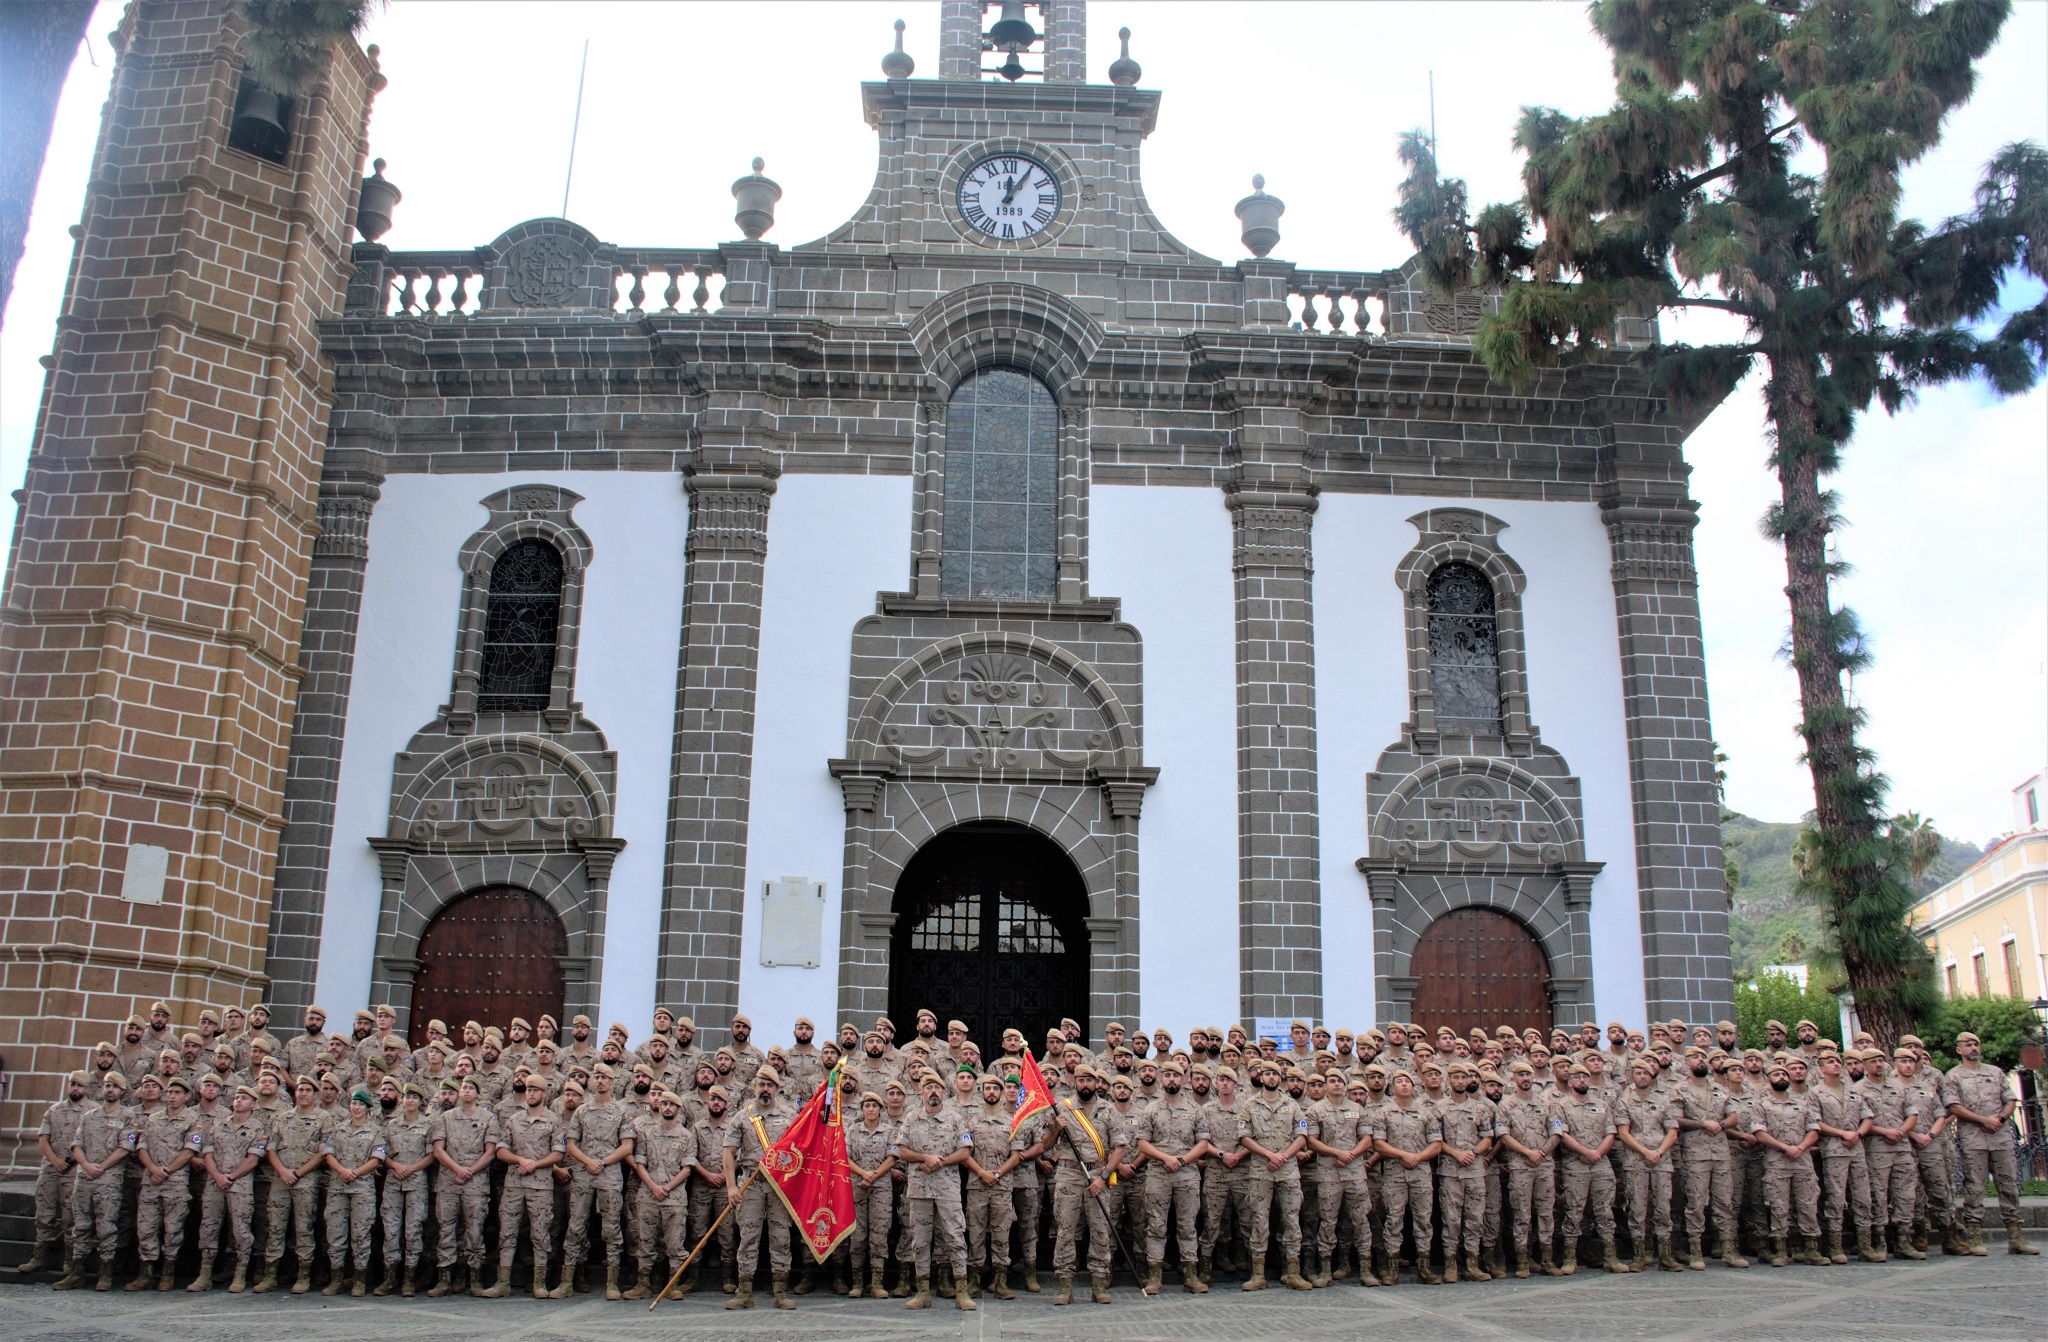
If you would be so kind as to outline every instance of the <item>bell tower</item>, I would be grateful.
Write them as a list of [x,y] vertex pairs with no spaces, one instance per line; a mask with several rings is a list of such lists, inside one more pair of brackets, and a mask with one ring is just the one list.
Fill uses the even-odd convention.
[[293,101],[254,88],[241,69],[242,18],[232,0],[133,0],[112,40],[118,54],[37,422],[0,604],[0,963],[0,1047],[17,1078],[0,1116],[8,1133],[34,1132],[27,1114],[57,1094],[56,1078],[131,1013],[160,998],[188,1026],[202,1005],[248,1005],[266,996],[263,955],[291,722],[300,678],[299,643],[332,383],[316,322],[341,310],[371,101],[384,82],[370,54],[345,39],[328,52],[313,88]]

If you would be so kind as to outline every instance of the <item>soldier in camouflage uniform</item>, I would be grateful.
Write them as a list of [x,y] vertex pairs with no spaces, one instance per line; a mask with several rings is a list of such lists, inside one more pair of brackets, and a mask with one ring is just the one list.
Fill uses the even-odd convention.
[[136,1143],[129,1110],[122,1104],[128,1090],[125,1074],[109,1070],[99,1079],[98,1104],[81,1115],[70,1154],[77,1172],[72,1197],[72,1221],[66,1270],[53,1289],[73,1289],[83,1284],[85,1264],[96,1247],[100,1255],[100,1273],[94,1289],[104,1291],[112,1288],[113,1259],[117,1250],[126,1174],[125,1165]]
[[[566,1155],[571,1176],[563,1265],[552,1298],[565,1299],[572,1294],[578,1269],[585,1260],[588,1247],[588,1226],[593,1200],[596,1204],[606,1263],[606,1300],[621,1299],[619,1279],[623,1241],[622,1213],[624,1174],[622,1163],[633,1156],[633,1140],[626,1111],[613,1097],[613,1069],[601,1062],[593,1067],[589,1095],[568,1121]],[[667,1224],[664,1215],[648,1216],[644,1190],[639,1210],[640,1229]],[[688,1193],[677,1194],[673,1207],[658,1208],[658,1212],[677,1212],[685,1229],[687,1224]],[[643,1241],[638,1245],[640,1261],[645,1262],[653,1246]]]
[[1295,1158],[1307,1149],[1307,1118],[1302,1108],[1279,1084],[1284,1072],[1277,1063],[1263,1060],[1252,1067],[1257,1089],[1246,1103],[1239,1143],[1249,1153],[1247,1183],[1251,1274],[1241,1289],[1252,1292],[1266,1288],[1266,1254],[1272,1233],[1272,1209],[1276,1198],[1280,1206],[1279,1237],[1286,1263],[1280,1282],[1292,1289],[1312,1289],[1300,1271],[1301,1233],[1301,1170]]
[[417,1289],[416,1273],[423,1250],[423,1229],[430,1206],[432,1175],[436,1163],[433,1146],[435,1122],[423,1109],[425,1089],[410,1080],[402,1086],[399,1110],[384,1120],[386,1170],[381,1202],[385,1271],[375,1294],[390,1295],[403,1267],[403,1296],[412,1299]]
[[1392,1100],[1381,1109],[1376,1126],[1375,1146],[1387,1171],[1383,1187],[1385,1201],[1382,1245],[1384,1260],[1381,1285],[1397,1285],[1404,1233],[1411,1230],[1415,1241],[1417,1276],[1425,1284],[1438,1284],[1442,1280],[1430,1263],[1434,1246],[1434,1187],[1431,1163],[1442,1151],[1442,1125],[1434,1108],[1416,1097],[1415,1077],[1405,1070],[1392,1077]]
[[205,1141],[203,1121],[186,1105],[190,1083],[176,1075],[166,1084],[164,1106],[137,1123],[135,1157],[143,1170],[137,1212],[138,1249],[141,1262],[140,1275],[127,1288],[133,1292],[151,1286],[152,1264],[160,1262],[160,1274],[154,1284],[160,1292],[172,1289],[178,1256],[182,1247],[191,1194],[191,1177],[187,1167],[200,1156]]
[[1842,1062],[1837,1052],[1822,1053],[1821,1080],[1808,1091],[1815,1104],[1820,1139],[1819,1162],[1824,1203],[1823,1216],[1828,1240],[1827,1251],[1833,1263],[1844,1264],[1849,1260],[1841,1239],[1845,1210],[1853,1210],[1861,1234],[1857,1252],[1868,1261],[1877,1261],[1868,1241],[1871,1207],[1863,1140],[1873,1124],[1872,1114],[1860,1095],[1842,1081]]
[[1161,1068],[1161,1096],[1142,1109],[1131,1129],[1134,1142],[1154,1165],[1146,1181],[1146,1250],[1148,1277],[1143,1289],[1150,1295],[1160,1292],[1167,1244],[1168,1218],[1171,1214],[1181,1257],[1183,1290],[1197,1295],[1208,1292],[1199,1267],[1199,1218],[1202,1183],[1201,1157],[1215,1148],[1206,1110],[1184,1091],[1188,1068],[1175,1058]]
[[486,1299],[508,1296],[521,1227],[528,1231],[533,1255],[532,1297],[547,1299],[546,1273],[552,1245],[553,1195],[552,1169],[563,1162],[566,1143],[562,1120],[545,1107],[542,1088],[522,1086],[520,1093],[511,1097],[520,1105],[496,1118],[493,1132],[498,1160],[508,1167],[500,1195],[498,1273],[492,1286],[481,1293]]
[[968,1263],[972,1272],[979,1276],[985,1265],[990,1273],[989,1289],[999,1299],[1014,1298],[1008,1284],[1011,1238],[1015,1215],[1014,1189],[1023,1152],[1029,1144],[1011,1132],[1012,1109],[1004,1104],[1004,1083],[1000,1076],[991,1072],[979,1079],[979,1102],[966,1116],[966,1129],[973,1141],[968,1159],[965,1204]]
[[1703,1048],[1688,1047],[1684,1056],[1690,1077],[1671,1088],[1669,1096],[1680,1120],[1680,1157],[1684,1171],[1685,1225],[1688,1242],[1688,1267],[1704,1270],[1703,1244],[1708,1213],[1712,1209],[1722,1263],[1730,1268],[1746,1268],[1749,1263],[1738,1254],[1735,1170],[1724,1131],[1729,1124],[1740,1121],[1737,1106],[1724,1087],[1710,1076],[1711,1066]]
[[1092,1066],[1080,1063],[1073,1073],[1076,1091],[1073,1098],[1060,1100],[1049,1113],[1058,1133],[1056,1140],[1057,1161],[1053,1197],[1056,1232],[1054,1268],[1059,1287],[1053,1304],[1071,1304],[1082,1222],[1087,1224],[1091,1295],[1096,1303],[1110,1304],[1110,1276],[1112,1269],[1112,1229],[1101,1196],[1129,1138],[1117,1116],[1112,1102],[1101,1093],[1107,1086],[1106,1078]]
[[[1890,1074],[1888,1058],[1874,1048],[1864,1053],[1865,1078],[1858,1088],[1874,1116],[1871,1137],[1866,1143],[1873,1207],[1873,1233],[1878,1251],[1921,1260],[1926,1255],[1912,1244],[1912,1229],[1917,1209],[1918,1167],[1910,1137],[1918,1122],[1914,1093]],[[1889,1245],[1885,1242],[1887,1226],[1891,1232]]]
[[860,1120],[845,1127],[856,1215],[855,1232],[846,1245],[853,1261],[853,1296],[867,1294],[877,1300],[889,1298],[884,1280],[892,1223],[893,1187],[889,1176],[895,1159],[890,1149],[894,1140],[894,1125],[883,1122],[883,1101],[872,1091],[861,1094],[858,1108]]
[[367,1294],[371,1263],[371,1237],[378,1210],[377,1173],[387,1153],[382,1125],[371,1117],[372,1101],[368,1091],[358,1088],[350,1095],[347,1120],[330,1126],[323,1148],[329,1180],[326,1215],[329,1280],[321,1294],[337,1295],[345,1288],[358,1297]]
[[1909,1137],[1920,1182],[1912,1244],[1922,1252],[1928,1248],[1930,1228],[1946,1254],[1956,1255],[1966,1251],[1954,1228],[1953,1192],[1949,1177],[1948,1155],[1952,1147],[1953,1118],[1942,1099],[1942,1078],[1922,1059],[1920,1049],[1905,1043],[1894,1054],[1896,1075],[1911,1096],[1918,1121]]
[[273,1121],[266,1156],[274,1177],[268,1204],[263,1279],[253,1288],[257,1294],[275,1290],[288,1225],[294,1227],[298,1275],[290,1292],[301,1295],[310,1290],[320,1212],[325,1160],[324,1146],[333,1117],[316,1105],[317,1087],[310,1077],[300,1076],[294,1086],[295,1107]]
[[[693,1131],[697,1154],[696,1177],[688,1185],[690,1216],[688,1233],[694,1245],[706,1234],[714,1221],[718,1221],[715,1244],[721,1259],[721,1286],[728,1295],[737,1289],[736,1264],[737,1225],[733,1216],[718,1217],[726,1205],[722,1158],[726,1129],[733,1117],[730,1111],[730,1096],[723,1086],[714,1086],[703,1092],[703,1108],[689,1118]],[[692,1268],[691,1283],[693,1290],[702,1258]]]
[[1981,1044],[1976,1034],[1965,1031],[1957,1037],[1956,1050],[1961,1061],[1944,1080],[1943,1097],[1950,1113],[1957,1121],[1965,1176],[1961,1217],[1970,1253],[1981,1256],[1986,1252],[1982,1239],[1983,1189],[1987,1176],[1995,1181],[2000,1211],[2007,1229],[2009,1254],[2032,1255],[2039,1253],[2027,1241],[2019,1204],[2019,1179],[2015,1156],[2014,1134],[2008,1123],[2015,1104],[2004,1070],[1983,1061]]
[[781,1076],[772,1068],[761,1064],[754,1073],[753,1097],[725,1128],[722,1160],[727,1200],[739,1222],[736,1254],[737,1287],[727,1309],[748,1309],[753,1307],[753,1287],[764,1231],[767,1240],[773,1303],[777,1309],[795,1309],[788,1292],[788,1278],[791,1266],[790,1221],[778,1197],[758,1178],[748,1179],[757,1169],[767,1147],[782,1137],[798,1112],[780,1102]]
[[268,1128],[256,1114],[257,1091],[244,1085],[234,1092],[227,1118],[215,1122],[207,1133],[201,1159],[205,1174],[200,1231],[202,1259],[199,1277],[187,1288],[190,1293],[210,1290],[213,1284],[215,1253],[225,1220],[235,1251],[236,1265],[229,1291],[238,1294],[247,1288],[247,1273],[256,1249],[252,1223],[255,1201],[256,1171],[267,1155]]
[[1630,1232],[1635,1249],[1634,1271],[1646,1270],[1654,1246],[1660,1268],[1669,1271],[1683,1271],[1672,1246],[1673,1151],[1679,1140],[1680,1117],[1669,1099],[1656,1088],[1657,1064],[1648,1057],[1638,1057],[1629,1066],[1631,1085],[1612,1103],[1617,1140],[1624,1153],[1623,1167]]
[[1795,1250],[1803,1263],[1822,1265],[1829,1261],[1819,1253],[1818,1184],[1809,1156],[1819,1137],[1812,1098],[1791,1095],[1788,1069],[1781,1063],[1772,1063],[1765,1069],[1771,1093],[1754,1104],[1750,1121],[1753,1135],[1768,1154],[1765,1188],[1773,1266],[1786,1266]]
[[[639,1205],[640,1226],[636,1236],[638,1280],[624,1298],[641,1299],[652,1295],[655,1249],[658,1242],[670,1263],[679,1267],[687,1251],[685,1241],[689,1225],[689,1192],[685,1186],[700,1160],[694,1128],[681,1119],[681,1098],[669,1090],[656,1093],[653,1113],[635,1117],[620,1135],[618,1149],[627,1153],[633,1175],[644,1186]],[[616,1264],[609,1271],[606,1299],[619,1299]],[[679,1295],[695,1290],[695,1277],[682,1283]],[[565,1264],[564,1284],[572,1275]]]
[[1319,1288],[1332,1285],[1340,1230],[1348,1228],[1357,1254],[1361,1286],[1376,1287],[1380,1284],[1371,1267],[1373,1237],[1368,1168],[1376,1160],[1374,1120],[1365,1106],[1370,1093],[1362,1074],[1342,1079],[1333,1071],[1329,1085],[1337,1094],[1327,1094],[1321,1108],[1309,1118],[1308,1141],[1319,1157],[1314,1184],[1320,1206],[1318,1256],[1322,1268],[1310,1283]]
[[17,1271],[24,1276],[44,1269],[53,1255],[61,1261],[70,1230],[71,1192],[74,1183],[72,1149],[80,1122],[89,1109],[87,1072],[74,1070],[67,1079],[65,1096],[47,1109],[38,1131],[39,1164],[35,1192],[35,1246],[31,1256]]
[[[1560,1270],[1567,1276],[1576,1272],[1582,1223],[1590,1206],[1592,1220],[1603,1247],[1603,1266],[1612,1273],[1627,1270],[1619,1262],[1614,1241],[1614,1174],[1606,1157],[1614,1143],[1615,1125],[1608,1100],[1590,1093],[1591,1073],[1583,1064],[1573,1064],[1567,1072],[1568,1094],[1557,1101],[1554,1108],[1559,1123],[1565,1211],[1563,1227],[1564,1260]],[[1726,1142],[1716,1142],[1725,1158]]]
[[960,1178],[953,1168],[971,1160],[976,1142],[965,1117],[947,1103],[945,1082],[928,1072],[919,1084],[921,1106],[900,1125],[892,1152],[908,1171],[907,1205],[911,1236],[909,1256],[917,1281],[917,1290],[905,1307],[913,1309],[928,1308],[932,1302],[931,1280],[934,1231],[951,1264],[956,1307],[972,1311]]
[[1492,1104],[1478,1093],[1477,1072],[1467,1064],[1456,1060],[1446,1070],[1448,1089],[1445,1103],[1438,1108],[1444,1150],[1437,1160],[1437,1186],[1443,1218],[1445,1282],[1458,1282],[1462,1259],[1464,1276],[1474,1281],[1488,1281],[1490,1276],[1481,1263],[1485,1205],[1485,1182],[1498,1119]]
[[[496,1159],[493,1117],[480,1103],[480,1089],[472,1076],[457,1083],[455,1108],[442,1110],[434,1121],[433,1142],[438,1167],[435,1171],[435,1218],[438,1230],[437,1283],[426,1292],[429,1297],[443,1296],[465,1288],[473,1295],[483,1291],[484,1222],[490,1206],[490,1170]],[[454,1278],[458,1226],[461,1234],[463,1274],[459,1281]]]

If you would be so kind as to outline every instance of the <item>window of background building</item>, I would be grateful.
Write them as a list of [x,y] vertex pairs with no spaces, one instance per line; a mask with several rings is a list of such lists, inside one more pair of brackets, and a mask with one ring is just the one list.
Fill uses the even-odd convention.
[[1986,955],[1981,950],[1972,955],[1972,964],[1977,996],[1990,996],[1990,986]]
[[1051,597],[1056,585],[1058,450],[1058,410],[1047,388],[1035,378],[1015,370],[993,369],[971,375],[956,388],[949,403],[945,444],[944,512],[941,584],[944,595],[966,597]]
[[2009,995],[2016,998],[2024,997],[2019,955],[2016,940],[2007,940],[2002,947]]
[[1949,998],[1953,999],[1961,996],[1957,964],[1951,962],[1946,967],[1945,973],[1947,994]]
[[2040,819],[2037,789],[2030,788],[2025,795],[2025,800],[2028,822],[2030,826],[2038,824]]
[[564,571],[562,554],[546,540],[528,538],[511,545],[496,560],[491,571],[487,601],[478,706],[484,712],[536,712],[547,708],[556,658]]

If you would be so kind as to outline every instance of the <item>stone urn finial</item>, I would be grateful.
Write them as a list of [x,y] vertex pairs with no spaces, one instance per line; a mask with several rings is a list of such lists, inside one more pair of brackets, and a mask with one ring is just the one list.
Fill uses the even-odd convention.
[[366,241],[374,242],[391,228],[393,209],[402,198],[402,191],[382,176],[387,161],[380,157],[373,161],[373,175],[363,180],[360,187],[356,224],[357,229]]
[[1108,76],[1112,84],[1129,87],[1136,84],[1142,75],[1142,66],[1131,58],[1129,49],[1130,29],[1123,26],[1118,33],[1121,44],[1121,56],[1108,68]]
[[1285,209],[1284,201],[1265,192],[1265,177],[1255,174],[1252,180],[1255,192],[1236,203],[1235,212],[1242,225],[1241,241],[1257,257],[1265,258],[1280,239],[1278,221]]
[[774,206],[782,194],[782,187],[761,174],[765,161],[757,156],[752,162],[753,174],[734,181],[732,191],[738,204],[734,220],[748,240],[757,240],[774,226]]
[[886,77],[892,80],[909,78],[915,70],[915,61],[904,49],[905,20],[899,19],[894,22],[895,38],[895,48],[881,59],[881,68]]

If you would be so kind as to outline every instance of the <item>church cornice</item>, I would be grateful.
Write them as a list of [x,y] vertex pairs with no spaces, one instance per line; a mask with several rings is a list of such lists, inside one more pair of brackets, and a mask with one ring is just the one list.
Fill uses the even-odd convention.
[[886,118],[929,111],[946,113],[985,112],[994,117],[1058,114],[1092,116],[1135,120],[1141,135],[1149,135],[1156,125],[1161,96],[1159,91],[1108,85],[1078,84],[1000,84],[983,81],[949,80],[893,80],[862,83],[863,116],[870,126],[879,126]]

